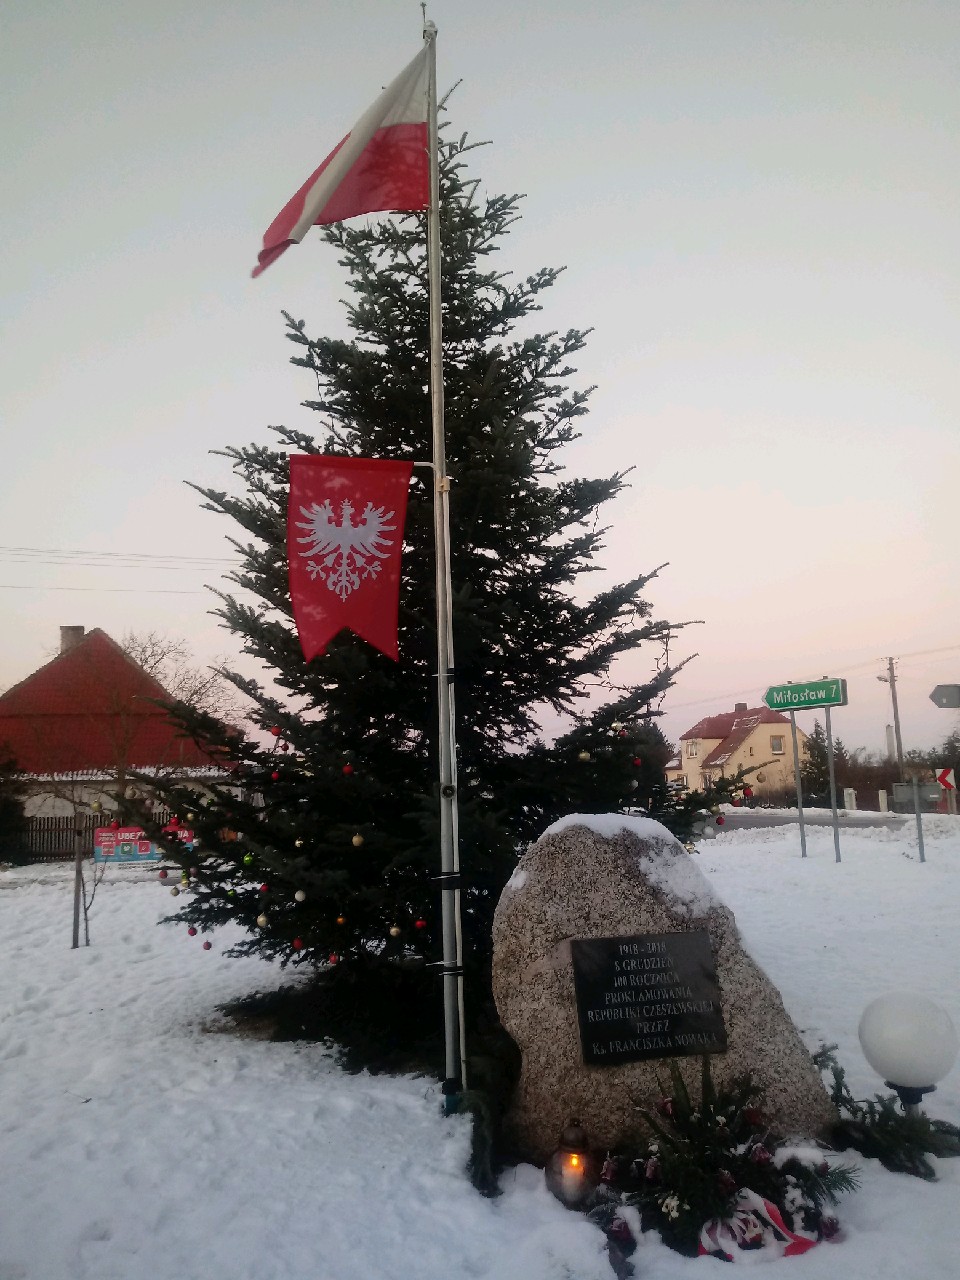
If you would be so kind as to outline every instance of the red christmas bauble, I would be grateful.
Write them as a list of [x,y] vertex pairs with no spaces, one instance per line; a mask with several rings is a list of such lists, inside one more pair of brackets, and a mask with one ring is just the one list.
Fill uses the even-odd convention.
[[628,736],[628,732],[625,728],[618,731],[618,736],[621,738]]
[[168,878],[168,871],[165,869],[161,869],[158,874],[158,878],[161,880]]
[[270,731],[273,736],[279,737],[281,733],[281,728],[278,726],[273,726]]
[[266,894],[268,891],[268,883],[262,883],[258,891],[262,894]]
[[110,824],[110,828],[113,830],[118,830],[120,825],[118,820],[114,819]]
[[738,807],[741,805],[741,799],[734,797],[732,801],[733,806]]
[[212,947],[212,943],[208,940],[202,944],[203,950],[210,950]]
[[744,798],[752,798],[753,792],[751,787],[747,786],[748,787],[744,787],[743,792]]
[[331,965],[337,965],[339,957],[335,953],[331,953],[328,958],[328,963]]
[[287,752],[289,749],[289,745],[286,741],[279,744],[281,752]]
[[196,936],[197,932],[197,928],[190,926],[187,931],[188,932],[188,936],[192,937]]
[[298,951],[302,949],[304,944],[301,938],[297,937],[292,941],[292,946],[295,951]]
[[427,921],[421,918],[414,921],[414,927],[421,930],[427,927]]
[[344,776],[349,776],[353,774],[354,770],[353,766],[348,763],[342,767],[342,772]]
[[634,767],[641,767],[643,763],[642,759],[639,757],[633,757],[632,763]]
[[725,817],[721,814],[716,816],[716,824],[721,826],[725,824]]
[[274,782],[280,780],[280,775],[279,771],[274,770],[271,774],[271,778]]

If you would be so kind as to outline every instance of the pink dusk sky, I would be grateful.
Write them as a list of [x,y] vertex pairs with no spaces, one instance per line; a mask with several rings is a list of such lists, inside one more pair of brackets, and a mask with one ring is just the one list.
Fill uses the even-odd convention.
[[[441,89],[461,80],[451,104],[452,127],[493,143],[475,156],[486,189],[528,194],[499,265],[522,276],[548,263],[569,268],[545,302],[543,329],[593,328],[576,380],[597,387],[582,439],[565,454],[574,475],[632,468],[631,488],[606,510],[605,567],[616,579],[669,562],[648,591],[658,617],[704,620],[678,636],[673,656],[698,652],[666,699],[663,729],[674,738],[703,716],[759,700],[766,685],[824,675],[848,677],[851,704],[833,718],[846,745],[880,749],[891,714],[884,659],[896,656],[905,746],[939,743],[958,721],[927,698],[936,683],[960,683],[960,447],[957,353],[960,348],[960,7],[955,0],[613,0],[597,3],[438,0],[429,12],[437,24]],[[271,421],[316,430],[309,378],[289,365],[280,309],[306,319],[310,333],[343,333],[341,270],[315,232],[255,282],[248,274],[273,215],[419,47],[420,6],[388,0],[246,0],[208,3],[33,0],[7,12],[0,51],[4,161],[0,515],[1,689],[26,676],[51,653],[60,624],[162,630],[189,640],[199,660],[235,652],[232,636],[218,629],[202,586],[227,567],[226,523],[203,511],[185,479],[229,489],[232,474],[211,449],[263,438]],[[656,655],[639,652],[615,676],[645,679]]]

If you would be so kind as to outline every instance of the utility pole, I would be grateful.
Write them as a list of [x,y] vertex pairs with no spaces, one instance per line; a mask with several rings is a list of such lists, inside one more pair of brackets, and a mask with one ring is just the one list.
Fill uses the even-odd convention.
[[896,684],[895,658],[889,656],[887,660],[888,676],[877,676],[878,681],[890,684],[893,713],[897,761],[901,784],[904,780],[904,772],[902,743]]

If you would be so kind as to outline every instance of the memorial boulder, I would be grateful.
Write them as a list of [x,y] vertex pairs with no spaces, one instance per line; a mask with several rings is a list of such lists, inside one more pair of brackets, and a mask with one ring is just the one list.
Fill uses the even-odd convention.
[[668,1060],[676,1060],[691,1092],[699,1088],[701,1054],[710,1054],[713,1077],[719,1086],[748,1071],[764,1091],[764,1108],[772,1128],[785,1135],[817,1136],[836,1119],[828,1095],[777,990],[744,949],[732,912],[717,898],[693,858],[665,827],[650,819],[615,815],[574,815],[552,826],[522,857],[498,904],[493,929],[493,990],[501,1021],[522,1052],[522,1069],[507,1120],[510,1136],[526,1156],[543,1162],[556,1145],[558,1133],[575,1117],[599,1147],[613,1147],[643,1132],[636,1106],[654,1109],[661,1098],[657,1078],[669,1078]]

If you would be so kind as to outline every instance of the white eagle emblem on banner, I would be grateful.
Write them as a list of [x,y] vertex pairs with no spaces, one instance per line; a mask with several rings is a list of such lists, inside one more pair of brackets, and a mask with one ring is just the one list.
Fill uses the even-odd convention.
[[339,503],[339,521],[335,518],[333,503],[328,499],[321,504],[314,502],[308,507],[300,506],[300,514],[307,518],[296,522],[296,527],[306,531],[305,535],[297,538],[297,542],[308,547],[298,555],[309,558],[306,566],[312,580],[319,579],[343,601],[368,578],[377,578],[395,540],[384,535],[395,530],[394,513],[367,502],[360,519],[354,524],[354,506],[347,498]]

